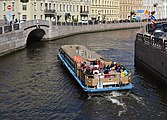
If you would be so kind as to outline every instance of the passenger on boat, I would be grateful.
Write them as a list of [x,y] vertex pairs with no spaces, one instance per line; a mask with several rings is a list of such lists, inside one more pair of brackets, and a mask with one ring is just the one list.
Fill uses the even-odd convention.
[[86,63],[86,62],[82,63],[81,64],[81,70],[84,72],[86,72],[86,70],[88,66]]
[[117,72],[113,66],[112,69],[111,67],[109,73]]
[[87,67],[85,73],[89,75],[93,74],[91,72],[91,71],[90,67]]
[[99,72],[99,76],[100,78],[104,78],[104,69],[102,68],[100,68]]
[[121,68],[121,65],[119,63],[117,70],[117,72],[120,72]]
[[120,77],[122,77],[120,78],[125,77],[125,74],[122,68],[120,71],[121,72]]
[[104,64],[102,68],[104,71],[106,68],[106,64]]
[[95,67],[93,71],[93,74],[97,73],[98,75],[100,73],[97,67]]
[[109,78],[110,77],[109,72],[110,71],[106,69],[104,72],[104,76],[105,78]]
[[98,64],[98,69],[102,68],[101,67],[100,60],[96,60],[97,66]]
[[99,70],[100,68],[100,60],[96,60],[95,62],[94,60],[94,66],[93,64],[94,69],[96,66]]
[[118,68],[118,66],[116,62],[114,62],[114,69],[117,70]]
[[121,68],[127,77],[128,73],[128,72],[124,66],[122,64]]
[[98,73],[96,71],[94,74],[94,78],[96,79],[99,78]]
[[93,67],[93,62],[90,62],[90,68],[92,72],[94,68]]
[[126,76],[128,76],[128,72],[125,68],[124,72]]
[[106,68],[109,70],[110,68],[110,66],[108,64]]
[[86,62],[84,62],[84,68],[87,68],[88,66]]
[[114,63],[112,62],[110,66],[110,68],[114,67]]

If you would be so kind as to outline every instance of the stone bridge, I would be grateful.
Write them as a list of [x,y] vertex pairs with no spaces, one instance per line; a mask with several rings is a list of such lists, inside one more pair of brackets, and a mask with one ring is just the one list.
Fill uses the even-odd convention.
[[20,30],[24,32],[23,33],[25,37],[26,44],[27,44],[33,41],[40,41],[42,39],[46,39],[49,37],[46,35],[49,35],[49,21],[41,20],[30,20],[32,21],[28,21],[22,24],[20,24]]
[[17,26],[12,25],[10,26],[0,26],[0,56],[9,52],[15,51],[16,50],[21,49],[25,47],[31,42],[34,41],[38,41],[42,39],[46,39],[49,37],[47,36],[49,33],[49,21],[41,20],[31,20],[33,21],[28,21],[23,23],[17,24]]
[[54,25],[51,21],[39,20],[32,20],[19,24],[19,25],[14,27],[13,25],[9,26],[10,30],[6,32],[5,27],[6,26],[0,26],[0,56],[9,52],[24,48],[27,45],[32,42],[41,40],[46,41],[68,36],[82,33],[86,33],[102,31],[114,30],[123,29],[138,28],[142,25],[141,24],[140,22],[128,23],[123,23],[97,24],[86,25],[80,24],[75,24],[73,23],[69,25],[70,24],[58,25],[59,24]]

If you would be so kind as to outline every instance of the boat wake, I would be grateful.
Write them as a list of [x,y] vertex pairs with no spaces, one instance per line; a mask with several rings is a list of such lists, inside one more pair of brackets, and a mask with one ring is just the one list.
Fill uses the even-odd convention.
[[122,106],[123,110],[119,110],[118,115],[119,116],[120,116],[124,113],[126,113],[127,109],[127,108],[126,104],[122,101],[123,96],[126,96],[122,93],[117,91],[112,91],[114,92],[111,92],[109,96],[105,96],[106,100],[107,100],[113,103],[114,104],[119,105],[117,106]]
[[137,96],[134,94],[130,94],[130,96],[136,100],[138,101],[136,102],[142,105],[145,106],[145,102],[144,104],[142,97]]
[[128,111],[128,106],[125,101],[124,99],[133,99],[138,103],[144,106],[145,106],[145,105],[141,97],[139,97],[130,92],[127,93],[118,91],[114,91],[109,94],[111,95],[105,96],[104,97],[107,101],[112,102],[112,103],[122,107],[122,108],[123,109],[118,111],[118,115],[120,118],[120,116]]

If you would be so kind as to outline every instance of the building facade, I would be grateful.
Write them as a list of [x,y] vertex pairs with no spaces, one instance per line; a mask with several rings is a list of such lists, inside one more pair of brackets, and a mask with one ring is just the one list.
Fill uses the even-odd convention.
[[147,10],[150,12],[155,11],[155,15],[156,19],[167,17],[167,5],[167,0],[1,0],[0,3],[0,19],[4,19],[9,22],[9,21],[16,20],[21,21],[38,19],[56,21],[62,21],[60,22],[68,21],[73,22],[71,21],[90,20],[106,21],[119,20],[130,19],[133,17],[139,17],[142,19],[146,19],[144,18],[148,17],[143,14],[139,13],[137,13],[137,10]]
[[167,18],[167,0],[164,0],[163,7],[164,5],[164,17]]
[[132,12],[135,12],[134,18],[135,16],[136,20],[138,20],[142,19],[142,14],[144,13],[139,13],[136,11],[140,10],[143,10],[143,0],[132,0],[132,7],[131,5],[132,9],[131,7]]
[[132,11],[132,0],[120,0],[119,11],[119,19],[121,20],[130,19],[130,14]]
[[67,21],[75,21],[83,19],[88,19],[90,8],[90,4],[89,0],[1,0],[0,3],[0,12],[0,19],[5,19],[8,21],[14,20],[17,19],[18,21],[25,20],[32,20],[37,19],[48,20]]
[[95,20],[101,21],[102,20],[110,21],[113,20],[118,20],[119,18],[119,0],[91,0],[91,6],[90,19]]
[[161,19],[165,17],[165,8],[164,4],[165,0],[143,0],[143,9],[146,10],[147,10],[151,13],[153,11],[155,11],[155,14],[154,15],[156,19]]

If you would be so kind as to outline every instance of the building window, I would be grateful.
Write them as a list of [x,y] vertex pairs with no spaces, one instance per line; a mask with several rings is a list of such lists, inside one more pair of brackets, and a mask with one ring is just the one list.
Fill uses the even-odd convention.
[[14,2],[12,2],[12,11],[14,11]]
[[89,6],[87,6],[87,11],[89,11]]
[[63,10],[65,13],[65,3],[63,6]]
[[57,13],[59,10],[59,5],[57,3]]
[[75,5],[73,5],[73,12],[75,12]]
[[42,2],[40,7],[41,11],[43,11],[43,4]]
[[5,11],[6,5],[6,3],[3,3],[3,11]]
[[34,3],[34,11],[38,10],[37,9],[37,5],[35,1]]
[[27,15],[23,15],[22,18],[23,20],[27,20]]
[[35,14],[34,16],[34,20],[36,20],[37,19]]
[[7,20],[6,15],[3,15],[3,18],[5,19],[5,23]]
[[49,10],[51,10],[51,3],[49,3]]
[[72,5],[70,5],[70,11],[72,11]]
[[77,12],[79,12],[79,5],[77,5]]
[[48,10],[48,5],[49,4],[45,3],[45,10]]
[[41,21],[43,17],[43,16],[42,14],[41,17]]
[[67,6],[67,12],[69,12],[68,5]]
[[62,11],[62,5],[60,3],[60,11]]
[[54,10],[56,10],[56,5],[54,3]]
[[23,10],[27,10],[27,5],[23,5]]

